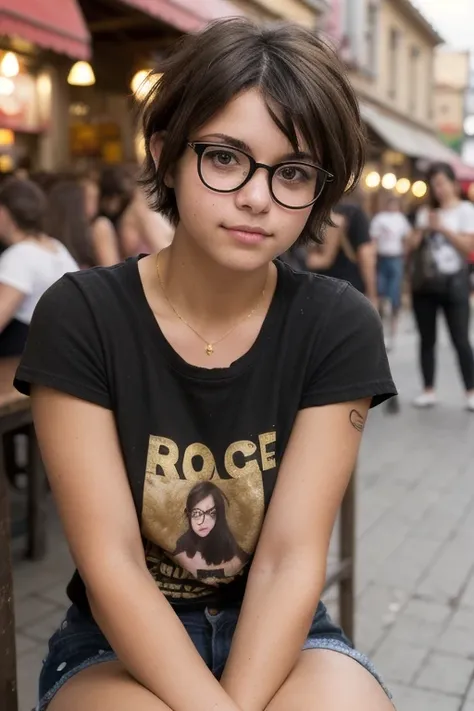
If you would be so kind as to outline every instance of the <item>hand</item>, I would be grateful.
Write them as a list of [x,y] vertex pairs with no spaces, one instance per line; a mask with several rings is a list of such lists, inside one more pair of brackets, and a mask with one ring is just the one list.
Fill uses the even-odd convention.
[[436,231],[440,231],[442,228],[440,220],[439,212],[437,210],[433,210],[429,212],[428,223],[430,229]]

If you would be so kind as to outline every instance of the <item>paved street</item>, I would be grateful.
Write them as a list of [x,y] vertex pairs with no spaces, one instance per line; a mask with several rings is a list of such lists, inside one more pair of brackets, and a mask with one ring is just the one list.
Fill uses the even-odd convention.
[[[398,711],[474,711],[474,458],[474,415],[463,411],[462,393],[451,351],[442,346],[439,361],[439,390],[444,403],[431,412],[417,412],[408,405],[417,390],[418,379],[415,367],[415,338],[408,318],[404,324],[399,346],[392,358],[395,377],[401,393],[401,413],[389,416],[382,408],[373,413],[367,429],[360,462],[358,488],[357,643],[362,650],[369,653],[393,691]],[[34,703],[36,681],[47,639],[60,620],[65,604],[64,586],[72,567],[56,521],[52,515],[49,555],[45,563],[33,564],[20,561],[20,540],[15,541],[15,589],[18,635],[20,711],[30,711]]]

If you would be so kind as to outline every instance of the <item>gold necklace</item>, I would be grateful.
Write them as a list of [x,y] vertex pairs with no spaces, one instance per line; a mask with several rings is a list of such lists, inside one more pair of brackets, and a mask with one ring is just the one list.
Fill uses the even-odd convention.
[[161,275],[159,265],[159,252],[156,261],[156,270],[160,286],[167,302],[174,313],[198,338],[206,344],[205,352],[210,357],[214,352],[214,346],[215,346],[226,338],[242,323],[248,319],[254,314],[264,298],[267,282],[266,282],[256,305],[247,315],[240,319],[227,331],[218,339],[212,342],[209,341],[200,334],[177,310],[169,298],[166,292]]

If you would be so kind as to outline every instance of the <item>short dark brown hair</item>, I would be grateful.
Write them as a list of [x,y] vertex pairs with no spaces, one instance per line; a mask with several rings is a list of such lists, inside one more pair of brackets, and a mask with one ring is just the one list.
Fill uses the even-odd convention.
[[[146,154],[145,172],[143,182],[156,209],[177,225],[179,217],[174,191],[165,185],[164,178],[180,158],[192,134],[214,116],[236,95],[252,88],[260,89],[273,120],[290,141],[294,149],[298,150],[298,133],[305,139],[322,167],[335,175],[334,180],[326,185],[322,195],[313,208],[310,218],[298,242],[320,241],[325,226],[330,223],[330,213],[349,185],[357,183],[364,163],[365,138],[356,97],[346,76],[343,64],[331,48],[313,32],[291,23],[262,27],[240,17],[215,22],[198,34],[185,37],[176,51],[160,69],[162,73],[144,103],[143,120]],[[156,133],[164,135],[164,144],[157,169],[150,151],[150,141]]]
[[44,220],[46,212],[47,202],[46,197],[43,191],[38,185],[31,181],[17,178],[9,178],[0,188],[0,205],[4,206],[8,211],[19,230],[32,235],[36,235],[42,232],[44,228]]

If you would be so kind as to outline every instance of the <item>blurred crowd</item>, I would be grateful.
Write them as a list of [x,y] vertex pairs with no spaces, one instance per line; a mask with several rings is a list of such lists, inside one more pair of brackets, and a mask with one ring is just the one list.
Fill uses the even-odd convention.
[[165,219],[149,208],[134,171],[124,166],[105,167],[100,173],[91,172],[84,175],[40,173],[30,175],[22,174],[5,178],[0,185],[0,357],[19,356],[23,350],[32,314],[39,298],[49,286],[67,272],[94,266],[112,266],[131,256],[160,250],[169,244],[173,235],[173,228]]

